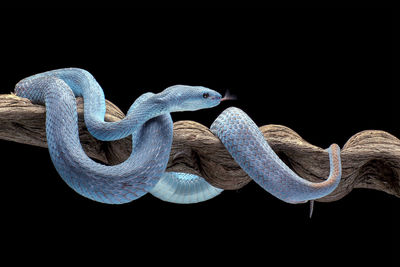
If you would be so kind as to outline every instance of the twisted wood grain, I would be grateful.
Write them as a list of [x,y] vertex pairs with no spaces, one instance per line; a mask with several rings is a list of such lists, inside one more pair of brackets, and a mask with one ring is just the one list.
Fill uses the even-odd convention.
[[[351,137],[344,146],[341,153],[342,163],[342,179],[336,190],[329,195],[318,200],[328,202],[337,200],[345,196],[354,188],[366,188],[382,191],[400,198],[400,140],[387,132],[376,130],[366,130],[358,133]],[[174,137],[167,171],[176,171],[196,174],[203,177],[214,186],[228,190],[239,189],[252,180],[236,163],[219,140],[203,125],[193,121],[179,121],[174,123]],[[272,148],[285,163],[300,176],[311,181],[317,182],[329,175],[329,161],[328,152],[307,142],[291,129],[280,125],[266,125],[259,128]],[[0,139],[42,147],[47,147],[45,127],[45,107],[33,104],[27,99],[21,98],[11,94],[0,95]],[[88,132],[83,121],[83,102],[82,98],[77,98],[79,118],[79,129],[82,146],[87,154],[92,158],[103,163],[112,165],[124,161],[129,155],[131,151],[130,138],[111,142],[96,141]],[[125,116],[112,102],[107,101],[107,108],[106,121],[117,121]]]

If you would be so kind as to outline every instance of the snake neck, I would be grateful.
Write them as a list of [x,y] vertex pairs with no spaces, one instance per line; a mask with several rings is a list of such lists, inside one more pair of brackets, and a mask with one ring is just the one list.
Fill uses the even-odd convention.
[[146,93],[137,98],[136,100],[129,109],[127,113],[127,119],[131,121],[136,126],[142,125],[153,118],[166,114],[173,112],[172,106],[169,102],[166,95],[161,93],[156,94],[152,93]]

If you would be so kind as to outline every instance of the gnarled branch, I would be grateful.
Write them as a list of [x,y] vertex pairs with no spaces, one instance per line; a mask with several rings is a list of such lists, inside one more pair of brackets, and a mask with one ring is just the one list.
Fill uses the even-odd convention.
[[[337,200],[348,194],[354,188],[366,188],[378,190],[400,197],[400,140],[387,132],[375,130],[369,130],[360,132],[351,137],[344,146],[341,153],[342,163],[342,179],[336,190],[329,195],[318,200],[328,202]],[[174,134],[172,148],[167,171],[177,171],[196,174],[203,177],[214,186],[229,190],[241,188],[252,179],[238,166],[218,138],[213,135],[207,127],[193,121],[179,121],[174,123]],[[284,126],[278,125],[268,125],[259,127],[266,139],[281,159],[300,176],[311,181],[319,182],[329,175],[329,161],[328,153],[323,149],[308,143],[292,130]],[[0,138],[6,140],[42,147],[47,147],[45,128],[45,107],[32,104],[29,100],[11,95],[0,95]],[[129,138],[111,142],[105,142],[94,139],[88,132],[83,121],[83,102],[82,98],[77,98],[80,137],[82,145],[88,156],[106,164],[116,164],[125,160],[131,152],[131,143]],[[117,121],[125,116],[112,102],[107,101],[107,108],[106,121]]]

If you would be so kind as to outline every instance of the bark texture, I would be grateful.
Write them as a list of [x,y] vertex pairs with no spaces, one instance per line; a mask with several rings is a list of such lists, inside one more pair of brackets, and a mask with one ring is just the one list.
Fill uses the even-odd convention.
[[[400,140],[387,132],[375,130],[366,130],[358,133],[351,137],[344,146],[341,153],[342,163],[342,179],[337,189],[329,195],[318,200],[326,202],[335,201],[345,196],[354,188],[365,188],[379,190],[400,197]],[[194,121],[179,121],[174,123],[174,132],[173,143],[167,171],[176,171],[196,174],[203,177],[214,186],[228,190],[234,190],[245,186],[251,179],[232,158],[218,138],[213,135],[208,128]],[[278,125],[266,125],[259,128],[272,148],[285,163],[300,176],[308,180],[317,182],[327,178],[329,174],[329,159],[328,152],[303,140],[296,132],[284,126]],[[45,107],[32,104],[29,100],[10,94],[0,96],[0,139],[42,147],[47,147],[45,127]],[[129,155],[131,151],[130,138],[109,142],[98,141],[88,133],[83,120],[83,102],[82,98],[77,98],[80,136],[83,148],[89,156],[105,164],[113,165],[124,161]],[[125,116],[112,102],[107,101],[107,108],[106,121],[117,121]]]

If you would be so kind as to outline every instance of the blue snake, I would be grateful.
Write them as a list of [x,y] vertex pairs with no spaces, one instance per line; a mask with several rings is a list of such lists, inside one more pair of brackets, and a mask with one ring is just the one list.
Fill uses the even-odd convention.
[[[148,193],[165,201],[176,203],[195,203],[210,199],[220,194],[223,190],[209,184],[201,177],[192,174],[173,172],[165,172],[170,154],[173,134],[173,124],[170,112],[193,111],[214,107],[227,98],[215,91],[201,86],[176,85],[167,88],[159,93],[144,93],[130,107],[125,118],[116,122],[104,122],[106,110],[103,90],[92,75],[83,69],[75,68],[65,68],[33,75],[18,82],[15,88],[15,95],[29,99],[34,103],[46,106],[46,134],[48,147],[51,159],[58,173],[67,184],[78,193],[88,198],[102,203],[119,204],[130,202]],[[253,180],[274,196],[288,203],[303,203],[323,197],[331,193],[339,184],[341,177],[340,148],[334,143],[329,147],[330,173],[328,178],[322,182],[316,183],[301,178],[282,161],[271,148],[254,122],[241,109],[230,107],[221,113],[209,128],[221,141],[237,163]],[[132,135],[132,152],[127,160],[117,165],[109,166],[96,162],[85,154],[79,139],[76,98],[81,95],[84,100],[84,118],[87,129],[97,139],[107,141],[116,140]]]

